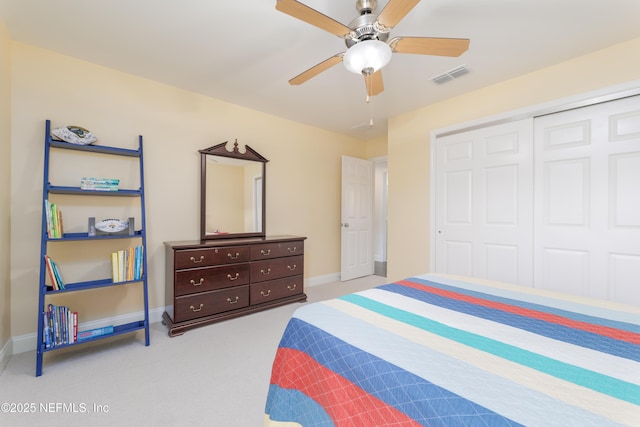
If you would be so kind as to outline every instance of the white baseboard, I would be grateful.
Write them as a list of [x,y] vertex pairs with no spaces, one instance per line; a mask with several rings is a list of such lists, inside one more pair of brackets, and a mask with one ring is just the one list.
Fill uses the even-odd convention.
[[[4,367],[12,355],[36,350],[37,332],[14,337],[10,339],[0,352],[0,372]],[[92,329],[112,325],[129,323],[143,318],[145,314],[142,311],[119,316],[97,320],[80,324],[79,328],[83,330]],[[305,280],[305,286],[316,286],[328,283],[335,282],[340,280],[340,274],[337,272],[331,274],[309,278]],[[166,307],[161,307],[150,310],[149,315],[150,324],[162,321],[162,315]]]
[[333,282],[340,281],[340,272],[330,274],[321,276],[316,276],[305,280],[305,287],[308,286],[310,287],[324,284]]

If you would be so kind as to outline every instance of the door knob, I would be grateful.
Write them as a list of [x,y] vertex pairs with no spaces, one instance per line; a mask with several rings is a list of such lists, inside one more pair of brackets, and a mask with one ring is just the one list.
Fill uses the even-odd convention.
[[342,225],[341,223],[342,227],[348,228],[349,227],[349,223],[342,223]]

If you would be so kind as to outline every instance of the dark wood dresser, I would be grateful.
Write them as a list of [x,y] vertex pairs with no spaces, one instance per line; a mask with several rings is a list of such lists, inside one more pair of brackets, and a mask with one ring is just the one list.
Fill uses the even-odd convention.
[[304,290],[304,237],[294,236],[269,236],[262,238],[197,241],[165,242],[166,256],[166,310],[163,314],[163,321],[168,327],[170,336],[180,335],[190,329],[294,302],[306,301]]

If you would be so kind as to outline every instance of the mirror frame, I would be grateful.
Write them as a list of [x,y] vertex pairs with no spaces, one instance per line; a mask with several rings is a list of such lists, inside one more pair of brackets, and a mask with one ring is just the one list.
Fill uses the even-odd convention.
[[[241,152],[236,138],[231,151],[226,148],[230,141],[227,141],[199,151],[201,156],[201,175],[200,216],[200,240],[212,240],[236,238],[264,238],[266,234],[266,163],[269,161],[249,146],[245,145],[245,151]],[[206,164],[208,156],[214,156],[238,159],[258,162],[262,162],[262,226],[261,231],[257,232],[234,233],[220,234],[206,234],[206,205],[207,201],[206,174]]]

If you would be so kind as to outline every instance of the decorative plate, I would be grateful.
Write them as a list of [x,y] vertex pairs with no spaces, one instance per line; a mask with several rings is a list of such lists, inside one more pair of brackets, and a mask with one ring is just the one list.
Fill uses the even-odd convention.
[[100,231],[105,232],[113,233],[122,231],[128,228],[128,222],[117,219],[105,219],[100,221],[95,224],[95,228]]

